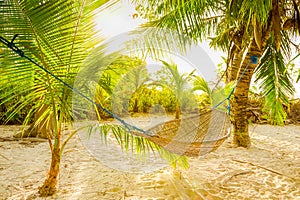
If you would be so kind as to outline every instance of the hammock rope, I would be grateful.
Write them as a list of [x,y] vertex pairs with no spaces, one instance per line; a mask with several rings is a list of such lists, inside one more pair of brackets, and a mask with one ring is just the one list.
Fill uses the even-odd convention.
[[100,109],[102,110],[110,116],[112,117],[124,125],[128,131],[132,131],[134,130],[139,131],[147,135],[151,135],[152,134],[142,129],[128,123],[127,123],[122,119],[118,116],[111,112],[107,109],[102,106],[87,96],[85,95],[77,89],[72,86],[60,78],[44,67],[42,66],[32,59],[30,57],[26,56],[24,52],[16,46],[15,47],[14,41],[18,35],[17,33],[10,42],[1,36],[0,37],[0,41],[13,51],[19,55],[19,56],[24,58],[26,59],[54,78],[76,93],[89,102],[95,105]]
[[[17,33],[10,42],[1,36],[0,37],[0,41],[10,49],[21,57],[26,59],[45,72],[80,96],[100,109],[121,123],[128,131],[134,135],[143,137],[164,148],[172,152],[180,155],[195,156],[200,156],[215,150],[219,147],[230,134],[230,121],[229,117],[231,108],[230,99],[234,92],[238,84],[251,63],[256,64],[258,59],[257,56],[251,56],[249,61],[229,95],[224,100],[220,102],[207,112],[180,119],[171,120],[169,121],[160,123],[146,130],[137,127],[126,122],[117,115],[111,112],[78,90],[32,59],[26,55],[20,48],[15,45],[14,41],[18,35]],[[223,103],[228,100],[227,113],[216,109]]]
[[256,64],[258,60],[258,57],[256,56],[251,56],[249,61],[244,69],[241,74],[235,85],[226,98],[214,106],[212,109],[216,109],[218,107],[226,101],[228,101],[227,112],[229,116],[230,114],[231,107],[230,100],[230,99],[234,92],[237,86],[240,82],[242,80],[242,76],[243,77],[251,62],[254,64]]

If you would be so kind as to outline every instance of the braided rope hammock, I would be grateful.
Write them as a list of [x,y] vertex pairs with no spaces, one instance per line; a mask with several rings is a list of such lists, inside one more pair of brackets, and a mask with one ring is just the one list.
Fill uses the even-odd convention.
[[163,122],[154,126],[146,131],[150,132],[154,134],[152,136],[146,135],[140,132],[136,131],[132,131],[133,134],[144,137],[156,144],[160,145],[170,152],[175,153],[180,155],[184,155],[192,157],[200,156],[206,154],[215,150],[229,137],[230,133],[230,121],[229,116],[226,112],[216,109],[212,109],[200,114],[180,119],[171,120],[166,122]]
[[[0,36],[0,41],[20,56],[26,59],[63,84],[77,94],[89,102],[93,104],[118,121],[133,135],[143,137],[173,153],[192,157],[204,155],[217,149],[230,135],[230,99],[236,87],[235,85],[228,97],[208,111],[195,115],[183,118],[160,123],[146,130],[137,127],[127,123],[121,118],[100,105],[60,78],[47,69],[42,66],[35,61],[25,55],[24,52],[14,45],[14,41],[17,36],[16,34],[11,41],[9,41]],[[257,56],[252,56],[248,64],[245,68],[236,84],[237,85],[241,80],[251,61],[252,63],[256,64],[257,60]],[[216,108],[218,107],[226,101],[228,102],[228,108],[227,112]]]

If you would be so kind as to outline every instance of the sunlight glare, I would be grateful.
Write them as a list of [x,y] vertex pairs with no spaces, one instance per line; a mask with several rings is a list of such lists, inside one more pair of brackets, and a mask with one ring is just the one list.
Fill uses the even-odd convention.
[[96,27],[106,39],[113,37],[122,33],[134,30],[137,27],[146,21],[138,17],[134,18],[133,19],[133,14],[136,14],[135,8],[126,1],[122,1],[117,3],[111,7],[101,12],[97,15],[95,20],[96,22]]

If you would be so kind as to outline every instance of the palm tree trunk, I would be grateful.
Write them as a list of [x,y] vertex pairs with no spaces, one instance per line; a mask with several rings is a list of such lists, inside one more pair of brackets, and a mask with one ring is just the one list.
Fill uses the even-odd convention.
[[138,111],[138,94],[135,98],[134,102],[133,111],[134,113],[138,113],[139,109]]
[[176,106],[175,115],[175,119],[179,119],[180,117],[181,111],[179,103],[177,103]]
[[56,148],[52,150],[52,159],[49,173],[44,183],[39,189],[39,193],[41,197],[51,196],[52,195],[56,192],[56,188],[58,180],[59,171],[60,167],[60,163],[61,159],[60,150],[59,148]]
[[234,136],[233,141],[236,146],[246,147],[246,148],[250,147],[251,143],[248,131],[248,120],[247,116],[248,100],[248,96],[252,75],[253,77],[254,70],[257,65],[250,62],[250,56],[257,56],[258,58],[261,56],[261,52],[253,40],[250,45],[249,51],[247,53],[240,71],[238,76],[242,76],[242,72],[249,63],[249,65],[247,69],[242,77],[240,82],[238,83],[234,93],[234,97],[232,102],[233,126],[233,134]]
[[[250,63],[248,68],[245,72],[241,80],[238,84],[235,90],[234,94],[234,98],[232,102],[232,106],[233,122],[232,120],[233,128],[233,143],[237,146],[246,147],[246,148],[250,147],[251,143],[248,130],[248,119],[247,115],[248,101],[248,97],[251,80],[252,77],[257,64]],[[239,73],[239,78],[242,72],[245,68],[249,62],[251,56],[257,56],[258,61],[265,49],[266,43],[270,36],[272,29],[272,24],[273,20],[269,20],[267,24],[262,31],[262,37],[260,47],[260,49],[257,45],[254,39],[250,42],[250,47],[244,60],[241,69]],[[272,12],[270,12],[270,16],[272,16]]]
[[[54,145],[49,137],[48,140],[52,155],[50,169],[46,179],[44,183],[39,189],[39,193],[41,197],[51,196],[56,192],[56,188],[58,180],[59,170],[60,170],[61,152],[61,141],[61,133],[62,135],[61,129],[62,121],[63,117],[56,117],[58,118],[53,118],[54,120]],[[54,113],[57,113],[56,108],[54,103],[53,107]]]
[[236,49],[234,53],[233,59],[230,67],[229,74],[227,81],[228,84],[229,82],[237,80],[237,78],[240,67],[242,60],[243,55],[243,51],[238,50]]
[[232,47],[230,47],[230,51],[228,52],[228,56],[229,62],[227,63],[229,71],[227,75],[227,79],[226,82],[228,83],[232,81],[235,81],[238,77],[238,73],[241,66],[242,59],[244,51],[243,51],[242,47],[244,31],[244,26],[241,26],[239,29],[232,34]]

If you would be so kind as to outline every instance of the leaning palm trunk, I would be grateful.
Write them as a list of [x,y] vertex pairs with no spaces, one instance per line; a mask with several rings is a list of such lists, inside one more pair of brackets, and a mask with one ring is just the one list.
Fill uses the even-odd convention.
[[[251,80],[255,69],[258,63],[254,64],[250,61],[251,56],[257,56],[258,61],[264,51],[272,29],[272,20],[269,20],[263,31],[262,29],[262,37],[259,44],[253,39],[251,41],[249,45],[249,49],[240,69],[239,76],[237,77],[242,77],[240,82],[238,83],[234,93],[234,97],[232,101],[232,110],[233,118],[232,122],[233,126],[233,143],[237,146],[246,147],[246,148],[250,147],[251,143],[249,134],[248,129],[249,124],[248,123],[247,110],[248,112],[248,97]],[[249,62],[249,65],[243,76],[242,73]],[[239,64],[236,61],[235,64]]]
[[[254,70],[257,65],[258,64],[254,64],[250,61],[250,57],[255,55],[259,58],[261,56],[261,52],[254,41],[251,42],[249,51],[247,53],[240,71],[240,76],[242,76],[241,81],[238,83],[234,93],[234,98],[232,102],[233,106],[232,105],[233,123],[233,137],[234,135],[233,141],[235,145],[244,147],[248,148],[251,144],[249,135],[248,130],[248,119],[247,114],[248,96],[248,92],[250,87],[251,79],[254,73]],[[249,65],[247,69],[243,75],[241,73],[249,63]]]
[[233,38],[232,47],[231,47],[229,52],[228,53],[228,57],[229,61],[227,64],[229,65],[229,69],[226,82],[228,83],[234,81],[238,78],[238,73],[241,66],[241,63],[243,58],[243,54],[244,52],[242,48],[243,39],[244,31],[244,27],[241,28],[233,34]]
[[[51,87],[49,87],[49,90],[52,95],[51,99],[52,101],[52,107],[53,113],[49,114],[55,117],[50,118],[53,122],[54,127],[53,131],[54,139],[54,144],[49,136],[48,139],[49,145],[51,152],[52,157],[51,158],[51,163],[49,172],[45,181],[43,185],[39,188],[39,192],[40,196],[44,197],[53,195],[56,191],[56,188],[58,180],[58,176],[60,168],[61,155],[65,145],[68,141],[68,139],[61,144],[61,134],[62,136],[61,128],[63,121],[64,115],[59,115],[58,113],[57,106],[53,97],[54,97],[53,91]],[[72,138],[72,133],[71,136]]]
[[243,55],[243,51],[239,49],[235,49],[234,52],[234,54],[232,62],[230,66],[229,74],[228,75],[227,80],[226,82],[228,83],[236,80],[237,78],[241,63]]

